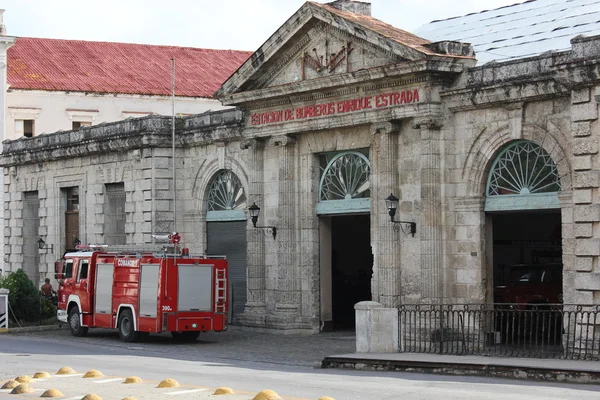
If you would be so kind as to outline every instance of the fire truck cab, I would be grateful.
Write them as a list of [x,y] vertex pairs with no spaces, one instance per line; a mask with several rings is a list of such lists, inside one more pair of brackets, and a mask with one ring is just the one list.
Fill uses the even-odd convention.
[[107,249],[89,246],[76,252],[66,253],[54,268],[59,282],[57,319],[68,325],[73,336],[85,336],[89,328],[116,328],[122,341],[133,342],[142,339],[150,333],[169,332],[177,339],[195,340],[201,332],[227,330],[227,281],[228,277],[227,262],[224,258],[190,257],[184,249],[180,254],[172,254],[148,252],[114,252]]

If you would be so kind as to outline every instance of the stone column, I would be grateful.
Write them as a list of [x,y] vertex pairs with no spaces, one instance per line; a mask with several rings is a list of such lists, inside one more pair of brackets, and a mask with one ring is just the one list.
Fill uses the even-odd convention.
[[275,311],[282,317],[296,317],[299,313],[301,302],[301,293],[300,274],[297,257],[297,217],[296,190],[296,140],[288,136],[278,136],[271,139],[269,144],[279,148],[279,181],[278,204],[277,244],[278,276],[276,285],[277,289]]
[[[249,228],[247,231],[247,261],[248,265],[247,276],[247,290],[248,296],[245,313],[256,314],[265,314],[265,292],[266,288],[265,283],[266,272],[265,267],[265,237],[262,231],[257,229]],[[247,197],[248,206],[254,203],[264,206],[263,188],[264,176],[264,143],[257,139],[251,139],[240,142],[241,149],[249,152],[249,185]],[[249,227],[253,223],[248,219]]]
[[388,122],[371,125],[370,131],[374,138],[372,153],[371,190],[371,241],[374,258],[372,288],[372,298],[386,307],[395,307],[400,304],[401,288],[400,249],[400,233],[394,231],[385,202],[386,198],[393,192],[400,200],[403,193],[399,193],[398,176],[398,151],[397,134],[400,128],[395,124]]
[[420,226],[421,251],[422,298],[426,301],[438,301],[445,296],[443,288],[443,251],[442,246],[443,234],[441,180],[442,175],[441,171],[440,130],[442,125],[441,120],[433,118],[421,118],[413,121],[413,129],[421,129],[421,192],[422,214]]

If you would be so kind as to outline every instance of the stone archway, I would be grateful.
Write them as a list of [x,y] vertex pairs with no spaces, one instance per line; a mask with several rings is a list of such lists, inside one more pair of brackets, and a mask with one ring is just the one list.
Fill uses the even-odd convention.
[[[463,188],[460,194],[455,200],[457,241],[469,239],[469,246],[464,246],[455,253],[455,260],[469,261],[465,272],[476,278],[470,280],[468,301],[478,301],[493,302],[493,259],[492,222],[489,214],[485,212],[486,197],[488,180],[495,161],[504,149],[519,140],[526,140],[542,148],[555,163],[562,190],[558,198],[561,213],[569,212],[569,201],[572,179],[568,155],[569,144],[567,138],[559,131],[549,132],[535,125],[523,124],[519,135],[515,135],[507,125],[496,130],[483,129],[474,139],[468,147],[468,152],[462,168]],[[572,234],[569,219],[562,217],[562,237]],[[464,287],[462,291],[453,290],[453,296],[459,301],[467,300],[463,298]]]
[[466,183],[466,197],[477,197],[484,196],[489,172],[495,159],[505,146],[516,140],[527,140],[543,148],[550,156],[556,165],[563,191],[571,191],[571,168],[567,154],[568,143],[563,135],[551,133],[535,125],[529,124],[523,124],[520,138],[515,139],[507,125],[495,131],[489,131],[485,129],[478,135],[469,148],[462,170],[462,176]]
[[213,256],[224,256],[228,259],[229,293],[229,309],[230,323],[239,315],[244,313],[247,300],[247,248],[246,225],[246,192],[240,179],[234,172],[228,169],[221,169],[213,175],[207,187],[206,194],[206,230],[207,242],[206,253]]

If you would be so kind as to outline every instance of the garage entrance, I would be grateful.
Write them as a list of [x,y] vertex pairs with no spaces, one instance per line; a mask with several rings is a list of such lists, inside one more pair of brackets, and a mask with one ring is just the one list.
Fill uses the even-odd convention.
[[244,189],[238,177],[230,170],[220,170],[213,178],[208,188],[207,203],[207,254],[212,255],[225,255],[228,261],[229,291],[229,323],[236,323],[236,317],[244,312],[247,299],[247,263],[246,254],[247,248],[246,225],[246,217],[244,211],[246,207],[246,198]]
[[493,297],[495,303],[520,303],[525,310],[540,304],[562,303],[562,232],[560,208],[558,193],[561,189],[560,179],[556,165],[552,158],[541,146],[527,140],[519,140],[509,144],[500,152],[493,164],[488,178],[485,209],[487,213],[488,251],[493,252],[487,256],[492,262],[490,274],[493,278]]
[[[327,240],[322,241],[321,256],[321,293],[323,325],[321,329],[325,331],[336,330],[353,330],[355,326],[355,314],[354,305],[359,302],[371,300],[371,280],[373,269],[373,258],[370,243],[370,215],[346,215],[345,216],[325,217],[321,218],[321,235],[327,235]],[[328,244],[324,246],[323,241]]]
[[367,149],[325,154],[320,156],[321,172],[317,213],[320,217],[320,273],[321,331],[355,329],[355,314],[354,305],[360,301],[371,300],[371,282],[373,261],[370,238],[370,166]]
[[545,304],[554,304],[562,302],[562,260],[561,219],[560,212],[554,211],[546,212],[510,212],[491,215],[493,228],[493,261],[494,303],[522,303],[524,308],[530,308],[534,305]]
[[229,300],[230,304],[230,323],[234,323],[236,316],[241,315],[244,311],[247,298],[247,271],[246,252],[247,248],[246,231],[246,221],[233,221],[207,222],[207,253],[211,255],[222,255],[226,256],[228,263],[229,288],[230,296]]

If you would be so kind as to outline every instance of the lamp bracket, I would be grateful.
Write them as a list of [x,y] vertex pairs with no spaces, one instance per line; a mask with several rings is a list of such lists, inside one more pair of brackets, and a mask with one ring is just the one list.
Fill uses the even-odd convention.
[[394,224],[393,228],[395,232],[402,230],[402,232],[406,234],[411,234],[413,238],[414,237],[416,232],[416,224],[415,222],[403,221],[398,221],[392,220],[393,224]]
[[261,229],[261,231],[265,237],[271,237],[276,240],[277,228],[273,226],[254,226],[255,228],[260,229]]

